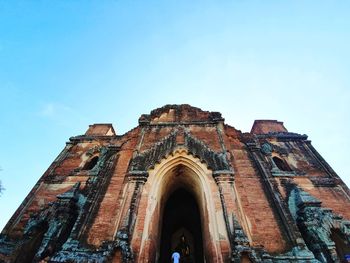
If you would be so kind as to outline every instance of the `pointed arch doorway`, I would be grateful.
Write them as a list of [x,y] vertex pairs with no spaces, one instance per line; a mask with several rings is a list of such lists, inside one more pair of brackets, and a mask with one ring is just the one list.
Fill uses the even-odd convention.
[[[220,195],[218,187],[212,175],[212,171],[207,168],[206,164],[202,163],[199,159],[189,154],[186,149],[178,148],[149,171],[148,179],[144,186],[141,196],[139,209],[138,213],[146,217],[141,217],[137,220],[135,228],[139,230],[140,235],[135,236],[131,244],[133,251],[137,251],[136,258],[137,262],[171,262],[171,249],[176,246],[180,237],[184,234],[187,242],[194,255],[196,262],[224,262],[224,257],[227,258],[230,252],[230,246],[227,234],[222,208],[220,204]],[[167,214],[167,210],[174,210],[173,215],[178,212],[172,224],[170,218]],[[193,210],[194,221],[183,216],[189,210]],[[181,208],[177,208],[180,203],[188,205],[188,207]],[[184,200],[181,202],[174,200],[179,198]],[[181,222],[177,226],[175,221]],[[194,227],[195,224],[201,227],[199,228]]]
[[204,262],[203,253],[203,248],[202,231],[199,208],[193,195],[183,188],[179,188],[173,192],[166,202],[163,214],[163,220],[160,247],[160,258],[159,262],[169,262],[172,252],[176,251],[180,253],[181,255],[182,262],[187,262],[191,263],[200,262]]

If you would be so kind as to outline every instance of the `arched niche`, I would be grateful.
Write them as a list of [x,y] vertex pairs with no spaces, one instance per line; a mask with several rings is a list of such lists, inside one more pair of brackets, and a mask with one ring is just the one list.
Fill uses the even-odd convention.
[[285,160],[277,156],[273,156],[272,159],[275,164],[278,168],[279,170],[287,172],[293,171],[292,170],[288,164]]
[[181,188],[185,190],[193,196],[198,205],[202,230],[203,248],[205,262],[224,262],[222,255],[229,254],[230,247],[229,243],[220,199],[219,190],[212,176],[212,172],[199,159],[188,154],[187,150],[179,148],[175,150],[171,155],[164,159],[151,170],[150,169],[148,179],[144,187],[140,203],[146,203],[143,211],[141,206],[138,212],[139,215],[144,213],[145,217],[143,226],[136,225],[136,229],[142,229],[142,236],[139,244],[134,237],[131,245],[134,251],[138,250],[137,262],[159,262],[161,236],[162,230],[164,209],[167,201],[173,192]]
[[82,170],[86,170],[87,171],[91,170],[97,165],[99,158],[98,154],[97,156],[95,156],[89,159],[84,165],[82,169]]

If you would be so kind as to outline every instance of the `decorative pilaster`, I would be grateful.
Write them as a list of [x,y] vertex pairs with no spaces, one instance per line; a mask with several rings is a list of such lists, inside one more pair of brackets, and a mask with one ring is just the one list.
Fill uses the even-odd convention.
[[[216,182],[219,188],[220,197],[222,208],[224,213],[224,217],[227,231],[229,238],[231,249],[231,261],[237,263],[241,262],[242,253],[246,253],[250,255],[250,257],[254,257],[254,249],[251,248],[247,237],[237,219],[233,213],[228,211],[229,204],[234,201],[235,194],[233,189],[234,179],[234,175],[229,173],[227,174],[218,174],[214,176]],[[231,200],[227,199],[231,196]]]
[[144,185],[147,180],[148,174],[146,173],[138,173],[136,174],[130,174],[128,180],[128,189],[133,188],[134,190],[128,193],[125,199],[128,202],[123,206],[125,207],[124,212],[122,216],[122,220],[116,235],[115,240],[117,247],[122,251],[123,262],[132,262],[133,257],[130,245],[131,238],[133,235],[133,233],[140,201],[143,188]]
[[[227,200],[225,200],[224,188],[227,189],[232,189],[232,185],[234,181],[233,173],[229,174],[231,173],[227,174],[218,174],[214,176],[215,181],[218,186],[219,190],[221,204],[224,216],[224,218],[228,235],[230,243],[231,249],[233,249],[234,233],[234,229],[230,226],[233,226],[232,222],[230,222],[228,213],[227,208]],[[232,193],[230,194],[233,194],[233,190]]]

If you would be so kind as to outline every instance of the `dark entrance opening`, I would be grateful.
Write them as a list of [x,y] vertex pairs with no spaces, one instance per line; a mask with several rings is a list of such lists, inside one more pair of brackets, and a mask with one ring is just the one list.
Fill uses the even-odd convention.
[[203,246],[201,224],[199,209],[196,200],[189,192],[184,189],[180,188],[171,195],[166,203],[164,210],[162,224],[162,230],[160,248],[160,263],[172,262],[171,259],[172,254],[176,249],[181,255],[180,262],[198,262],[196,263],[204,262],[203,258]]

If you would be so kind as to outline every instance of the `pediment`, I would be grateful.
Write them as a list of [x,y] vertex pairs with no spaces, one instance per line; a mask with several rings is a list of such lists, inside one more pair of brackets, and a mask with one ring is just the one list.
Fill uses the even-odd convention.
[[139,119],[139,125],[157,125],[181,123],[181,124],[188,123],[216,123],[224,121],[224,119],[219,112],[214,112],[204,111],[199,108],[194,107],[187,104],[175,105],[171,105],[169,104],[154,110],[149,114],[143,114]]
[[156,163],[158,163],[164,158],[171,154],[177,149],[181,147],[186,149],[188,153],[201,160],[201,162],[206,164],[209,169],[213,171],[214,174],[221,173],[234,173],[229,163],[225,152],[216,152],[211,149],[202,141],[192,135],[188,132],[184,131],[184,143],[181,144],[177,143],[176,138],[179,132],[180,131],[176,130],[162,140],[153,145],[150,149],[144,151],[136,154],[131,161],[129,168],[129,174],[147,174],[149,169],[152,169]]

